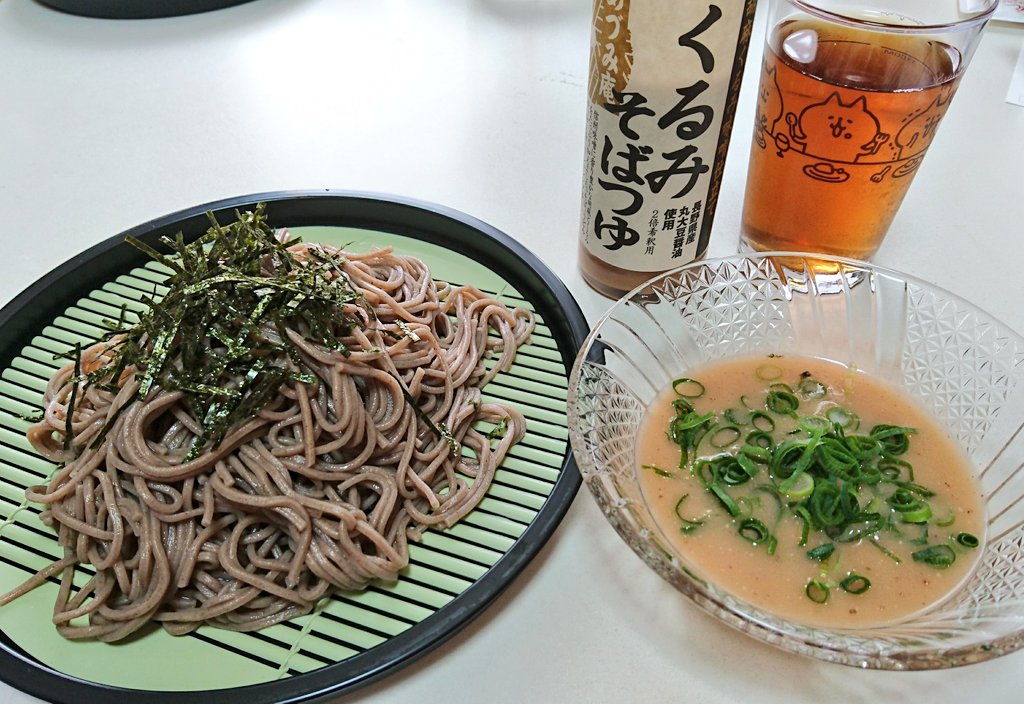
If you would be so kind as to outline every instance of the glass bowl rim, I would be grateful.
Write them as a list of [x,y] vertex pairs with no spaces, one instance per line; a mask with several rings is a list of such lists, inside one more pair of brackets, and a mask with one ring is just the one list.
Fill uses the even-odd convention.
[[[729,595],[716,588],[711,591],[680,567],[667,562],[674,573],[687,584],[691,591],[683,592],[684,597],[725,624],[774,647],[829,662],[866,669],[895,670],[928,670],[957,667],[984,661],[1024,648],[1024,624],[1011,633],[952,648],[931,647],[915,651],[876,653],[864,653],[805,639],[791,630],[781,630],[757,617],[755,608],[740,600],[738,608],[719,597]],[[602,329],[615,312],[643,294],[645,289],[689,271],[733,263],[751,262],[757,264],[772,258],[801,259],[804,263],[804,271],[810,280],[816,275],[807,263],[813,261],[839,265],[844,270],[860,271],[867,275],[867,280],[856,285],[871,284],[871,277],[881,275],[937,293],[974,314],[979,321],[993,325],[1020,348],[1024,348],[1024,337],[1013,328],[964,297],[923,278],[888,267],[857,259],[808,252],[779,250],[759,252],[743,252],[697,260],[655,275],[615,300],[594,324],[579,350],[570,375],[567,403],[567,417],[570,439],[584,483],[603,516],[645,565],[678,590],[678,586],[652,565],[627,538],[620,526],[611,520],[612,509],[601,505],[591,480],[591,460],[576,449],[583,446],[579,424],[578,402],[582,368]],[[805,626],[791,620],[768,614],[775,621],[823,635],[850,635],[858,632],[855,628]]]
[[581,345],[575,361],[570,379],[570,394],[573,395],[578,381],[578,368],[603,326],[616,310],[641,294],[643,290],[685,271],[698,269],[717,264],[778,258],[786,258],[833,263],[862,270],[869,274],[880,274],[925,287],[973,311],[988,322],[997,326],[1008,335],[1024,346],[1024,335],[1011,326],[963,296],[923,278],[891,267],[857,259],[795,250],[772,250],[755,252],[742,252],[696,260],[654,275],[613,301],[592,327]]

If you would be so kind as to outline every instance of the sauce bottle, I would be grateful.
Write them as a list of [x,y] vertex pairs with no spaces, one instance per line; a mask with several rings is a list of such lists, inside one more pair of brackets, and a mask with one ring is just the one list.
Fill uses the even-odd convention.
[[749,42],[756,0],[594,0],[592,36],[589,64],[585,151],[578,264],[583,278],[600,293],[614,298],[660,273],[703,257],[707,249]]

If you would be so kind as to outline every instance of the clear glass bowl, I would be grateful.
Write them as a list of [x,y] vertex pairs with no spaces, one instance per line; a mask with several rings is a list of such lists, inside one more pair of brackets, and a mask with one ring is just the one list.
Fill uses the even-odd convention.
[[[925,281],[861,262],[792,253],[766,253],[736,256],[692,264],[657,277],[619,300],[593,330],[578,356],[570,381],[568,416],[572,446],[585,483],[606,517],[631,548],[655,571],[702,608],[741,631],[786,650],[854,667],[915,670],[953,667],[986,660],[1022,648],[1024,638],[1024,338],[968,302]],[[635,441],[645,410],[656,394],[689,367],[723,357],[772,352],[809,355],[850,363],[899,387],[921,402],[965,449],[978,471],[986,501],[988,528],[984,552],[973,575],[943,603],[907,621],[866,629],[826,629],[789,622],[753,607],[696,576],[694,568],[663,539],[644,502],[636,474]]]

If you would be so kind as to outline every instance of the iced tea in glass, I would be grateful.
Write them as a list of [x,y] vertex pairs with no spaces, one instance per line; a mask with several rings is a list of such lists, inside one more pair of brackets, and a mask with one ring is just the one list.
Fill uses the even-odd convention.
[[979,37],[998,0],[890,0],[887,8],[846,0],[773,0],[760,80],[742,226],[742,246],[747,249],[815,252],[868,260],[879,247],[947,109]]

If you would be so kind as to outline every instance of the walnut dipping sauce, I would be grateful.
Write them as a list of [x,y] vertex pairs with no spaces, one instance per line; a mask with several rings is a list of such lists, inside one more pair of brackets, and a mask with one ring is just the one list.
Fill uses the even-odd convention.
[[902,620],[941,602],[969,576],[982,550],[986,513],[979,485],[968,457],[928,413],[904,393],[852,367],[812,357],[771,355],[735,358],[692,369],[657,396],[642,424],[638,441],[638,472],[644,497],[661,531],[696,574],[736,597],[783,618],[811,626],[868,628]]

